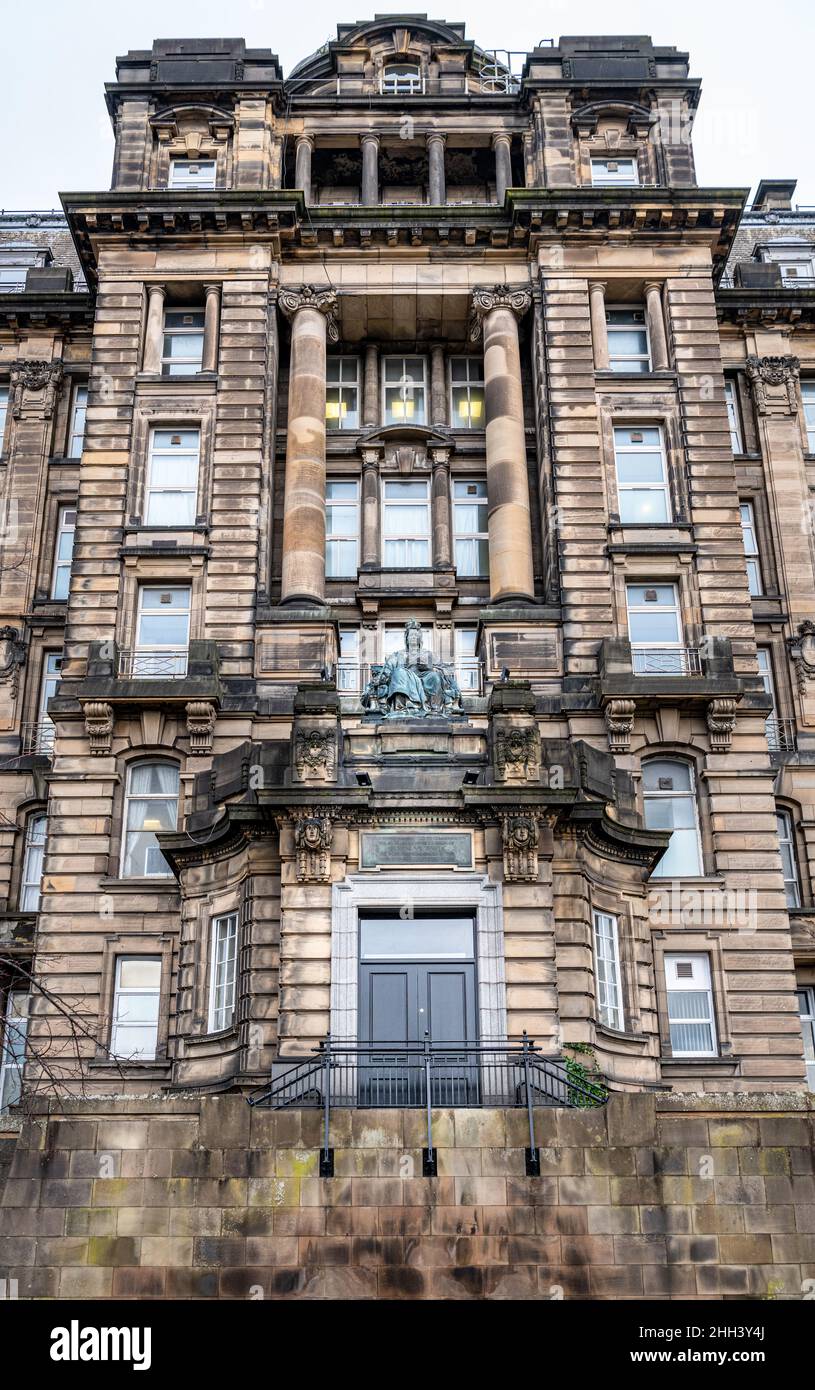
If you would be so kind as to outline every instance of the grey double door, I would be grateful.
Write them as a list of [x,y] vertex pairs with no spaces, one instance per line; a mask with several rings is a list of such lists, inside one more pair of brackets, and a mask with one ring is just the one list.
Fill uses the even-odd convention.
[[475,967],[473,963],[402,962],[362,964],[361,991],[362,1000],[360,1041],[367,1044],[391,1043],[396,1045],[421,1044],[427,1036],[434,1044],[474,1042],[476,1038]]

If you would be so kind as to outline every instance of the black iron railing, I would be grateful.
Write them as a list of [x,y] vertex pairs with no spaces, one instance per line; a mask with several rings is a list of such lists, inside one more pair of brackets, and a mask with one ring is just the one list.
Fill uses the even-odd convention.
[[330,1146],[330,1119],[332,1108],[399,1108],[424,1109],[427,1122],[426,1173],[435,1173],[432,1111],[439,1108],[493,1107],[524,1109],[528,1115],[529,1141],[527,1168],[530,1173],[540,1172],[534,1132],[534,1108],[544,1106],[588,1108],[604,1104],[609,1094],[602,1078],[592,1079],[566,1059],[543,1055],[525,1033],[520,1041],[482,1044],[426,1041],[414,1044],[336,1042],[329,1037],[316,1048],[314,1055],[275,1077],[267,1088],[249,1098],[249,1104],[273,1108],[320,1109],[324,1117],[320,1173],[333,1173],[333,1152]]

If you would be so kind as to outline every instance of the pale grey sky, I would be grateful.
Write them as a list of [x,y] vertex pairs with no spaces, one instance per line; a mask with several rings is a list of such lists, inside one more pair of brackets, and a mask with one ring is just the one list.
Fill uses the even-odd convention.
[[[333,0],[310,0],[309,5],[269,0],[138,0],[133,5],[107,0],[1,0],[0,90],[3,94],[4,137],[0,145],[0,208],[43,209],[58,205],[58,192],[109,188],[113,140],[103,98],[103,83],[115,78],[115,57],[130,48],[149,48],[155,37],[243,36],[250,45],[269,47],[278,54],[285,72],[335,34],[337,21],[371,17],[373,13],[398,13],[402,7],[375,0],[368,10],[356,0],[345,9]],[[542,39],[568,34],[650,34],[655,42],[690,51],[692,75],[703,78],[703,96],[693,137],[700,184],[754,188],[761,177],[798,177],[797,202],[815,204],[811,109],[813,16],[812,0],[739,0],[688,0],[673,6],[649,0],[547,0],[532,7],[523,0],[465,0],[449,10],[430,9],[432,17],[466,22],[468,36],[484,47],[526,51]]]

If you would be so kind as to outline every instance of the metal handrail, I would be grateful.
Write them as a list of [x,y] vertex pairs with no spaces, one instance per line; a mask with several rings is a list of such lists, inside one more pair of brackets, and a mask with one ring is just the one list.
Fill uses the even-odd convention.
[[117,653],[116,674],[120,677],[129,677],[141,679],[154,677],[164,679],[182,679],[186,677],[188,666],[188,648],[167,648],[162,651],[146,649],[134,649],[118,648]]
[[52,721],[47,718],[43,720],[23,723],[21,730],[23,754],[31,754],[52,757],[55,738],[55,727]]
[[773,752],[795,752],[797,745],[797,737],[794,720],[788,719],[782,719],[775,716],[769,716],[765,722],[765,731],[769,749]]
[[696,675],[702,672],[701,657],[698,648],[677,646],[670,647],[632,648],[632,666],[634,675]]

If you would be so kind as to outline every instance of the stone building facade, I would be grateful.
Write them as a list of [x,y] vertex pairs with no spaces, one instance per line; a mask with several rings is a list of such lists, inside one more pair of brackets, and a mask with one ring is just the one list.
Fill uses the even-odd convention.
[[813,219],[790,209],[791,186],[766,182],[745,215],[746,190],[698,186],[689,136],[700,90],[684,53],[646,39],[570,38],[519,56],[481,50],[459,26],[396,15],[348,25],[285,79],[275,54],[232,40],[163,41],[121,57],[105,94],[116,138],[111,191],[64,194],[64,213],[0,220],[0,399],[3,403],[0,655],[0,959],[5,960],[6,1100],[19,1088],[15,1059],[27,1028],[26,1085],[36,1107],[59,1094],[78,1106],[196,1105],[178,1095],[251,1091],[319,1046],[452,1040],[495,1046],[527,1033],[546,1057],[589,1056],[615,1092],[708,1092],[711,1111],[737,1093],[771,1093],[793,1108],[815,1082],[815,822],[808,764],[815,744],[815,561],[810,493],[815,440]]

